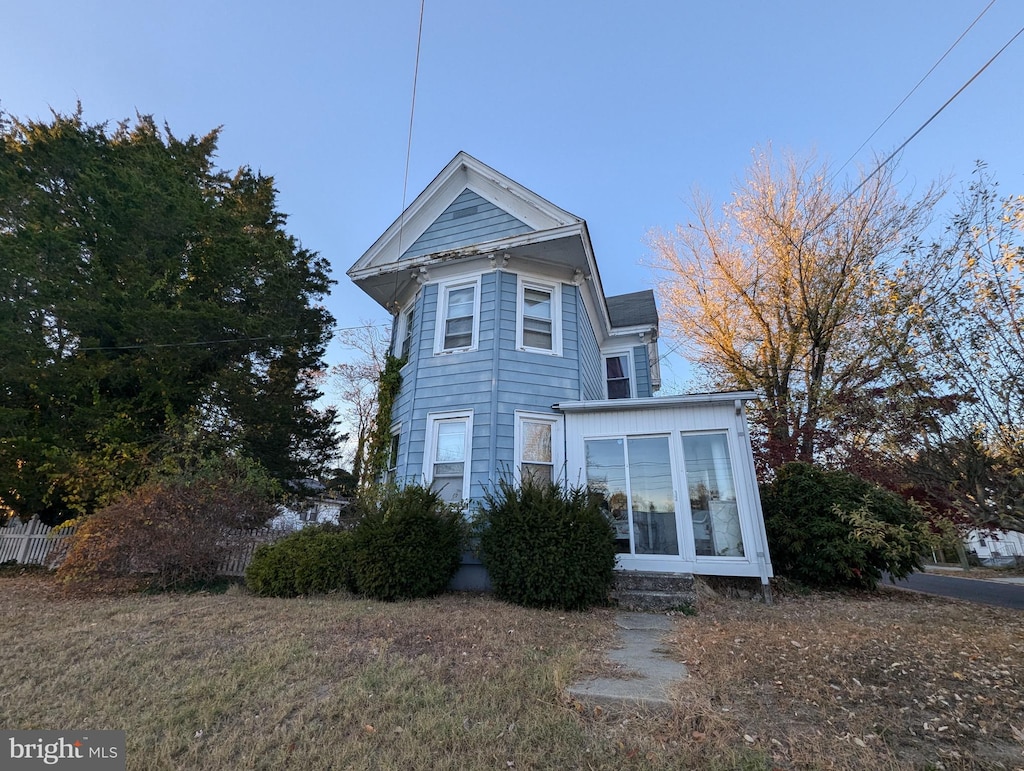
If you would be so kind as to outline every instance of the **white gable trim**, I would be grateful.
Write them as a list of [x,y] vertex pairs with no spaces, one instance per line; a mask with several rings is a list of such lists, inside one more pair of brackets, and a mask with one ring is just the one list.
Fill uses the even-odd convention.
[[583,222],[580,218],[569,213],[464,152],[460,152],[452,160],[347,272],[354,278],[372,268],[378,269],[398,262],[402,255],[445,210],[467,188],[507,212],[535,230],[545,230]]

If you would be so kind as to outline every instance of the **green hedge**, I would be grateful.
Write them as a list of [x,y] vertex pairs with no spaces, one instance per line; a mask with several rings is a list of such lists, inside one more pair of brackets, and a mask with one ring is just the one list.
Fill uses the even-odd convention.
[[774,572],[810,586],[825,588],[875,588],[884,571],[900,579],[921,568],[919,554],[929,548],[932,538],[921,508],[895,494],[845,471],[825,470],[806,463],[791,463],[780,467],[772,483],[761,487],[761,497]]
[[483,508],[477,519],[482,561],[488,571],[496,596],[501,599],[530,607],[576,610],[607,603],[614,576],[615,552],[614,530],[594,500],[581,488],[566,490],[557,485],[526,481],[518,487],[503,479],[496,489],[487,493]]
[[376,492],[371,502],[363,504],[365,508],[362,518],[353,531],[353,563],[354,581],[358,592],[372,598],[387,601],[433,596],[444,591],[460,565],[466,534],[465,521],[460,509],[445,504],[437,493],[419,485],[409,485],[401,489],[385,488]]
[[319,594],[354,588],[352,572],[352,533],[321,527],[310,527],[299,531],[273,544],[265,544],[258,547],[246,571],[246,582],[250,589],[261,596],[291,597],[309,594]]

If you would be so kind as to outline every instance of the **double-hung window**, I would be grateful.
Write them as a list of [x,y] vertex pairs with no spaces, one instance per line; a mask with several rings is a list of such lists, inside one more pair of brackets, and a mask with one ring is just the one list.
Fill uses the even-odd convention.
[[560,293],[557,285],[548,284],[526,280],[520,280],[518,290],[517,347],[524,350],[555,354],[561,354],[560,325]]
[[631,358],[628,353],[605,356],[607,399],[617,399],[632,398],[631,371]]
[[459,502],[468,497],[472,428],[472,412],[460,413],[433,414],[428,416],[428,444],[424,473],[428,485],[439,493],[446,502]]
[[395,323],[395,336],[393,348],[393,354],[397,359],[407,358],[411,351],[414,332],[414,318],[415,300],[409,306],[401,311],[398,316]]
[[400,435],[399,431],[394,431],[391,435],[388,451],[386,468],[384,474],[384,483],[392,483],[396,481],[397,470],[400,444]]
[[544,484],[557,481],[562,470],[563,458],[563,447],[562,424],[559,417],[541,413],[530,413],[517,411],[515,431],[516,456],[518,460],[519,479],[523,481],[530,480]]
[[441,353],[475,349],[477,344],[479,305],[479,280],[442,285],[439,289],[439,316],[435,341],[435,351]]

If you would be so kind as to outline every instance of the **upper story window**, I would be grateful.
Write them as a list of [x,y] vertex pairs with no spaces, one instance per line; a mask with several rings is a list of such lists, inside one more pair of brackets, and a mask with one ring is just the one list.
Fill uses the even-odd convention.
[[606,390],[608,399],[616,399],[631,398],[633,394],[631,357],[628,353],[623,353],[604,357],[606,374]]
[[409,306],[400,312],[396,320],[396,324],[394,341],[392,354],[396,357],[400,359],[408,357],[411,353],[414,331],[414,320],[415,300]]
[[439,287],[438,321],[435,339],[435,352],[440,353],[470,350],[474,350],[477,345],[479,318],[479,279],[468,282],[446,284]]
[[517,333],[517,347],[526,350],[561,355],[561,324],[560,293],[557,285],[547,284],[520,279],[518,290]]

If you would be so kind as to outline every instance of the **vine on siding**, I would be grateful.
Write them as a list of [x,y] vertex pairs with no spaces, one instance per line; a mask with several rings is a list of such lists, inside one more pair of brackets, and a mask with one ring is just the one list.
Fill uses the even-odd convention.
[[377,482],[386,470],[391,442],[391,429],[393,406],[401,384],[400,369],[407,362],[405,357],[397,358],[389,354],[386,358],[384,367],[380,375],[378,393],[378,407],[368,454],[368,461],[363,478],[369,482]]

